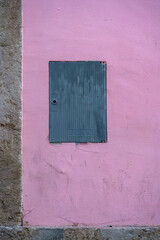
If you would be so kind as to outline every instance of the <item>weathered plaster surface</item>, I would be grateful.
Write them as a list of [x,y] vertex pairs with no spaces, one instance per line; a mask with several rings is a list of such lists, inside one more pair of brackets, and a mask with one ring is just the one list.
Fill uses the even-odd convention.
[[[160,0],[154,0],[75,0],[47,0],[43,1],[35,0],[23,0],[23,7],[23,103],[23,168],[24,174],[23,178],[24,190],[23,194],[24,204],[24,223],[31,225],[61,226],[68,225],[98,226],[115,225],[159,225],[160,219],[160,131],[160,53]],[[52,60],[85,60],[96,60],[107,61],[108,70],[107,87],[108,142],[101,144],[49,144],[48,137],[48,94],[49,90],[48,63]]]
[[0,224],[4,225],[19,224],[21,221],[21,164],[20,158],[21,146],[21,0],[0,0]]

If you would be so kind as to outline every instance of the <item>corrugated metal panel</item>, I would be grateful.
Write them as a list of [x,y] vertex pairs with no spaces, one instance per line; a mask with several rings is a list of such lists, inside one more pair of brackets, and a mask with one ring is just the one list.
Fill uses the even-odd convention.
[[106,142],[106,67],[105,63],[100,62],[96,61],[90,61],[86,62],[80,61],[82,62],[49,62],[49,138],[50,142]]

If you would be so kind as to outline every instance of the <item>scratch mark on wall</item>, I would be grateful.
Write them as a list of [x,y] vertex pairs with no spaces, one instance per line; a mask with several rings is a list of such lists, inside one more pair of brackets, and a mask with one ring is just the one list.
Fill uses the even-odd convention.
[[78,223],[63,217],[57,217],[64,220],[72,224],[72,226],[87,226],[87,224],[85,223]]
[[67,174],[61,170],[55,167],[51,164],[47,162],[45,163],[50,167],[57,173],[65,176],[67,180],[67,183],[69,183],[69,178]]
[[97,154],[103,154],[104,156],[105,153],[98,151],[89,150],[85,150],[79,147],[78,146],[78,150],[85,152],[91,153],[94,154],[92,153]]
[[23,217],[31,213],[35,208],[32,209],[23,214]]

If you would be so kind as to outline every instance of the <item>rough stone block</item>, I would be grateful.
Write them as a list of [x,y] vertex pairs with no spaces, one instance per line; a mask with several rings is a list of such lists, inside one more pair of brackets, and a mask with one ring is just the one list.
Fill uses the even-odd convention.
[[85,228],[79,228],[71,229],[67,228],[69,229],[64,229],[64,240],[70,240],[72,239],[77,240],[81,239],[82,240],[94,240],[94,239],[98,240],[102,240],[102,238],[101,233],[99,229]]
[[0,0],[0,224],[5,225],[20,224],[21,222],[21,149],[21,0]]

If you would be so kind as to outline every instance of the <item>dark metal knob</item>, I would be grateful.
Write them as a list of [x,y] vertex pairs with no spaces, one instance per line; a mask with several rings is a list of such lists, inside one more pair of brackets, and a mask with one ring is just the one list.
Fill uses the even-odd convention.
[[53,99],[52,102],[52,104],[56,105],[57,104],[57,100],[55,99]]

